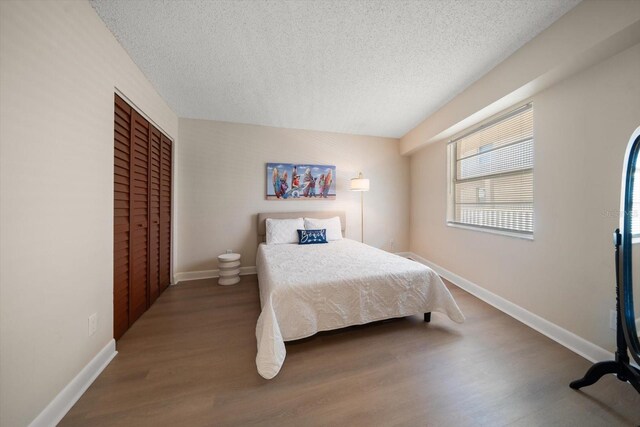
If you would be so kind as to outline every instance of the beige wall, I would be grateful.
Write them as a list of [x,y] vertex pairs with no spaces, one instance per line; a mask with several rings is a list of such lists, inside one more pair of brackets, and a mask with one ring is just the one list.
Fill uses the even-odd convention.
[[535,240],[531,241],[446,226],[446,143],[431,144],[411,157],[411,251],[608,350],[614,350],[615,334],[609,328],[609,310],[615,307],[612,233],[618,223],[619,197],[623,156],[630,135],[640,123],[640,43],[534,96],[535,122]]
[[[0,3],[0,236],[0,426],[20,426],[30,423],[45,407],[112,338],[113,98],[116,86],[173,137],[177,136],[177,119],[86,1],[4,1]],[[88,337],[88,315],[98,312],[97,334]]]
[[[176,272],[201,271],[217,268],[217,256],[228,248],[241,253],[243,266],[253,266],[258,242],[256,232],[256,213],[270,211],[345,210],[347,215],[346,237],[360,240],[360,194],[348,191],[349,180],[361,170],[371,181],[371,191],[364,194],[365,212],[365,242],[387,250],[402,251],[408,249],[409,175],[409,159],[399,155],[398,141],[394,139],[287,129],[201,120],[180,119],[180,143],[177,149],[177,227],[180,231],[177,240]],[[337,166],[337,199],[333,201],[265,201],[266,162],[279,162],[333,164]]]

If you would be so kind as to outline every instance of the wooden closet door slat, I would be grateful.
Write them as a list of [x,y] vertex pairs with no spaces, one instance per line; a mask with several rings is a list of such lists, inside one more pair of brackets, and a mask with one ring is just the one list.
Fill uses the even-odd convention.
[[149,194],[148,187],[149,183],[148,170],[150,130],[149,122],[136,111],[132,110],[132,134],[131,142],[132,148],[130,152],[131,172],[130,190],[131,206],[130,210],[131,238],[130,252],[131,256],[131,272],[129,318],[129,325],[133,324],[146,310],[149,305],[148,293],[149,241]]
[[130,200],[129,196],[130,184],[129,176],[130,170],[130,158],[129,154],[130,148],[131,122],[131,107],[115,94],[114,117],[115,128],[114,137],[114,279],[114,339],[119,339],[129,327],[129,304],[130,256],[129,252],[130,244]]
[[153,126],[151,126],[149,150],[148,156],[149,160],[148,165],[149,187],[148,186],[149,198],[148,204],[149,208],[149,294],[150,304],[154,302],[160,294],[160,181],[161,139],[162,135],[160,131]]
[[160,224],[159,228],[160,256],[159,270],[160,278],[160,292],[164,291],[171,283],[170,274],[171,252],[171,218],[172,190],[172,141],[162,133],[161,139],[160,158],[159,175],[160,179],[159,184],[159,194]]

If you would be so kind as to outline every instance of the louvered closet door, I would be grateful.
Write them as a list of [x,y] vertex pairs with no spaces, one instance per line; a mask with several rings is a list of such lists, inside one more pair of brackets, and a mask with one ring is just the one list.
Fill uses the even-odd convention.
[[114,336],[118,340],[126,331],[147,309],[170,283],[171,226],[171,141],[116,94],[115,98],[114,133]]
[[118,340],[129,327],[129,281],[130,271],[129,267],[130,227],[130,170],[131,108],[120,98],[116,95],[115,99],[114,130],[114,336]]
[[149,295],[150,303],[153,303],[158,297],[160,293],[160,189],[161,167],[161,139],[163,134],[153,126],[151,126],[150,138],[149,163],[149,249]]
[[161,141],[160,182],[160,285],[160,293],[170,285],[171,235],[171,222],[172,182],[171,178],[172,174],[172,143],[170,139],[162,134]]
[[131,272],[129,318],[130,325],[138,319],[146,310],[149,303],[148,299],[149,239],[149,147],[150,127],[148,121],[132,109],[132,122],[133,126],[132,139],[132,177],[130,185],[131,191],[132,214],[131,219]]

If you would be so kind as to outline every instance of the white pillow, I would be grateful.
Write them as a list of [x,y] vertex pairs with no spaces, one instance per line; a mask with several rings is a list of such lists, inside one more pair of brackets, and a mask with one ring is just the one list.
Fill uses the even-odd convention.
[[278,244],[298,243],[298,238],[297,229],[304,229],[304,223],[303,218],[289,219],[278,219],[266,218],[266,245]]
[[326,233],[327,241],[341,240],[342,238],[341,224],[340,217],[336,216],[328,219],[324,219],[304,218],[304,228],[307,230],[326,229]]

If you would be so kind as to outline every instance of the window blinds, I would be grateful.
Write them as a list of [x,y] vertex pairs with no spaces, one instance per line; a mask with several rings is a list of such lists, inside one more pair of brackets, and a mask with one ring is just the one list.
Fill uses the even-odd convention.
[[532,104],[527,104],[451,142],[449,149],[452,172],[452,188],[450,201],[452,206],[449,222],[531,235],[533,231],[533,168],[534,164],[533,109]]

